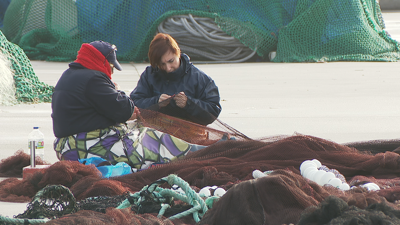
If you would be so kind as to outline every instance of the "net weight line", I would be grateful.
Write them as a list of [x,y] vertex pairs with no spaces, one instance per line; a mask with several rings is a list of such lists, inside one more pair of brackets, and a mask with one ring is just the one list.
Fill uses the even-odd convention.
[[183,53],[187,53],[192,59],[200,59],[213,60],[211,61],[198,61],[202,63],[238,63],[243,62],[251,58],[255,55],[257,48],[253,51],[244,45],[237,39],[227,34],[219,28],[212,18],[200,17],[194,17],[190,14],[186,15],[179,15],[167,18],[158,27],[157,31],[161,33],[166,33],[171,35],[178,43]]

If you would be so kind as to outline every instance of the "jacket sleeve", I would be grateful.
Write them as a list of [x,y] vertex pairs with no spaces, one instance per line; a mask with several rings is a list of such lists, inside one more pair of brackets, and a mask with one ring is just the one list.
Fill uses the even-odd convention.
[[199,99],[188,96],[188,100],[185,109],[190,116],[192,121],[194,121],[200,124],[205,125],[212,123],[219,115],[222,109],[220,103],[220,98],[218,88],[213,80],[209,79],[202,90]]
[[131,99],[132,99],[137,107],[144,109],[148,108],[153,105],[157,104],[160,97],[160,95],[153,96],[151,84],[150,86],[148,79],[148,74],[147,69],[141,76],[138,82],[136,87],[130,94]]
[[99,76],[95,76],[88,83],[86,90],[86,96],[92,106],[101,114],[107,118],[111,119],[117,123],[121,123],[126,122],[130,118],[134,111],[134,104],[130,97],[126,95],[123,91],[116,90],[114,85],[108,78]]

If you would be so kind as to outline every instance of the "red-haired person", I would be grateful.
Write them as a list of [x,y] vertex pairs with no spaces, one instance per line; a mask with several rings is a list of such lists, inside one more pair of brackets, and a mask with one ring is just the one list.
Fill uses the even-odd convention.
[[[177,43],[170,35],[162,33],[158,33],[153,39],[150,45],[148,55],[150,64],[142,74],[135,89],[131,92],[130,97],[138,108],[152,108],[165,114],[194,122],[203,125],[207,125],[213,122],[219,116],[221,109],[219,92],[214,80],[207,75],[191,63],[189,56],[181,52]],[[159,107],[152,107],[157,104]]]
[[[147,168],[154,163],[165,163],[176,158],[181,157],[189,152],[203,148],[203,146],[194,145],[164,133],[148,128],[141,128],[139,138],[127,126],[125,122],[136,118],[137,109],[129,96],[117,88],[112,80],[113,68],[122,69],[116,58],[116,47],[107,42],[99,41],[82,44],[75,61],[69,64],[69,68],[61,76],[55,87],[52,98],[52,108],[53,130],[56,137],[54,148],[59,159],[76,161],[94,157],[102,158],[112,164],[127,162],[134,170]],[[179,143],[178,147],[173,143]],[[156,148],[154,142],[158,143]]]

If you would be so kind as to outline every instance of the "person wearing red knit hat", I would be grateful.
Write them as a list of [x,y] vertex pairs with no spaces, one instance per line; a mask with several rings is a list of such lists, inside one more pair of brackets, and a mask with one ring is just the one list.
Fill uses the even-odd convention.
[[[69,64],[69,68],[63,73],[56,85],[52,97],[52,109],[53,131],[56,138],[53,146],[59,160],[72,160],[76,161],[93,157],[100,157],[113,164],[120,162],[127,162],[132,168],[143,169],[154,163],[159,163],[173,157],[184,155],[191,150],[201,148],[161,132],[157,132],[163,136],[163,140],[171,139],[175,142],[182,142],[184,147],[177,150],[175,145],[168,146],[169,141],[160,144],[164,150],[152,149],[151,154],[143,151],[150,148],[140,140],[127,128],[126,121],[135,119],[138,111],[130,97],[118,88],[112,80],[113,69],[123,70],[116,57],[117,47],[105,41],[96,41],[82,44],[75,61]],[[145,158],[149,156],[153,156],[158,154],[161,161],[155,161]],[[143,132],[154,132],[156,131],[147,129]],[[169,150],[173,153],[168,153],[165,149]],[[152,144],[151,140],[146,144]],[[148,135],[154,137],[153,133]],[[140,136],[147,137],[145,134]]]

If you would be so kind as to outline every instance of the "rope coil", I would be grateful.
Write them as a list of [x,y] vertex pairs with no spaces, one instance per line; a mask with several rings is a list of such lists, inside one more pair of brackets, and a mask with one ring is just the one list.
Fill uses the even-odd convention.
[[190,14],[186,15],[179,15],[171,17],[163,21],[158,27],[158,32],[170,34],[178,43],[182,51],[190,55],[194,59],[200,59],[213,60],[211,61],[201,61],[201,63],[236,63],[243,62],[253,57],[256,53],[257,48],[253,51],[241,43],[240,41],[233,37],[228,35],[218,27],[213,18],[194,17]]
[[[162,178],[155,182],[142,188],[142,190],[133,194],[127,199],[122,202],[116,209],[121,209],[125,208],[130,207],[132,203],[139,206],[150,197],[155,202],[161,203],[161,208],[159,212],[158,217],[162,217],[164,214],[167,208],[172,207],[166,203],[171,201],[171,198],[180,200],[192,206],[193,207],[183,212],[177,214],[168,218],[170,220],[184,217],[193,214],[193,217],[196,222],[200,221],[202,216],[208,211],[208,207],[205,201],[201,198],[199,194],[194,191],[187,182],[175,175],[171,173],[169,176]],[[175,191],[170,189],[165,189],[158,186],[162,184],[167,182],[171,186],[175,185],[179,186],[183,190],[185,194],[180,194]]]

